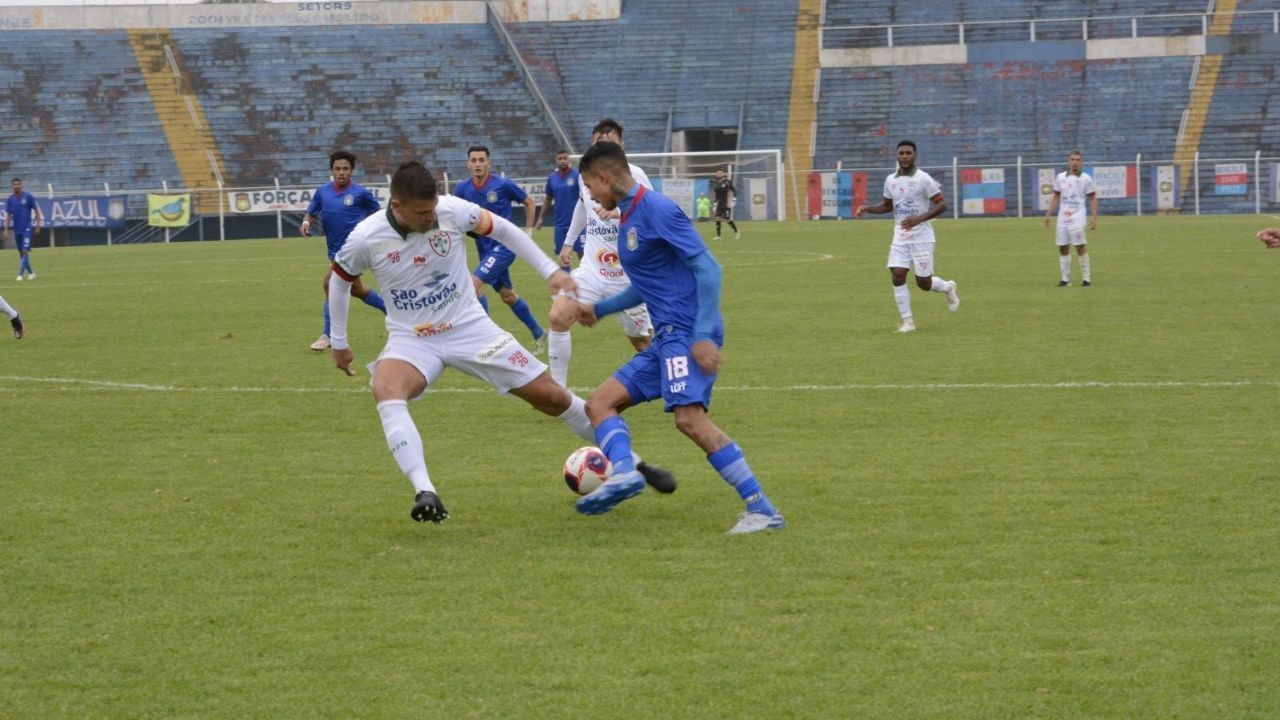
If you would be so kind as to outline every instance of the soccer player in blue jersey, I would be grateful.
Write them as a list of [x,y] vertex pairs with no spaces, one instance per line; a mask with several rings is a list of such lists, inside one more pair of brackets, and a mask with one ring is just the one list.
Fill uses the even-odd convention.
[[[545,333],[526,302],[515,292],[509,269],[517,257],[508,247],[486,236],[473,235],[479,259],[473,275],[473,284],[481,306],[488,312],[488,301],[484,291],[486,285],[492,286],[516,316],[531,331],[534,341],[534,354],[541,354],[545,347]],[[491,174],[491,161],[489,147],[481,145],[468,147],[467,161],[470,178],[457,184],[452,194],[475,204],[509,221],[512,217],[512,202],[524,203],[526,210],[525,232],[531,235],[535,208],[534,202],[523,189],[508,179]]]
[[[570,166],[570,153],[566,150],[559,150],[556,156],[556,169],[548,177],[545,189],[545,197],[542,210],[534,229],[540,229],[549,213],[554,209],[554,255],[559,257],[566,241],[572,242],[573,251],[580,259],[583,254],[583,242],[576,238],[570,241],[566,238],[573,219],[575,207],[579,199],[579,173]],[[562,263],[561,267],[567,271],[570,268]]]
[[643,490],[645,483],[631,459],[629,428],[619,413],[632,405],[662,398],[665,410],[674,414],[676,427],[704,451],[710,464],[747,504],[730,534],[751,533],[784,528],[784,519],[767,498],[739,448],[707,415],[723,342],[723,322],[719,309],[721,268],[686,215],[673,201],[634,180],[623,147],[611,142],[597,142],[582,156],[579,175],[594,199],[608,210],[620,210],[618,244],[621,263],[631,282],[630,289],[592,305],[579,305],[579,321],[590,327],[601,317],[646,302],[655,330],[653,342],[602,383],[587,401],[587,412],[595,431],[595,439],[613,464],[613,477],[576,503],[579,512],[590,515],[604,513]]
[[39,234],[43,217],[33,196],[23,190],[23,181],[19,178],[13,178],[12,183],[13,194],[7,198],[4,206],[6,231],[11,232],[20,256],[20,262],[16,281],[23,281],[25,272],[29,280],[37,279],[30,262],[30,253],[32,237]]
[[[312,221],[319,217],[326,236],[327,250],[330,263],[342,247],[352,229],[361,221],[379,210],[381,206],[369,190],[351,180],[357,157],[351,152],[340,150],[331,154],[329,158],[332,181],[317,188],[300,227],[301,235],[310,238]],[[323,333],[309,348],[318,352],[329,348],[331,327],[328,298],[331,266],[324,278],[325,302],[323,312]],[[357,280],[352,287],[352,294],[366,304],[386,314],[385,302],[377,292]]]

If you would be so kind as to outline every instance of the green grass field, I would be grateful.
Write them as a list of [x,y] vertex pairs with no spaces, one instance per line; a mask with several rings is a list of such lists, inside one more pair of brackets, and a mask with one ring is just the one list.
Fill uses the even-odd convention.
[[[727,347],[711,416],[739,443],[790,527],[766,536],[726,537],[740,502],[656,405],[627,412],[640,452],[680,474],[675,495],[644,494],[601,518],[576,515],[559,464],[580,443],[558,423],[453,371],[413,409],[432,475],[453,516],[441,527],[411,522],[412,489],[389,458],[364,377],[348,379],[306,346],[319,334],[323,241],[286,240],[37,250],[35,283],[0,280],[0,292],[26,316],[28,338],[0,340],[0,719],[24,718],[1274,718],[1280,716],[1280,476],[1275,417],[1280,401],[1280,256],[1251,238],[1265,217],[1108,218],[1090,235],[1095,287],[1059,289],[1052,236],[1037,220],[939,221],[938,275],[958,280],[964,306],[952,316],[942,295],[912,292],[920,331],[899,336],[885,262],[890,226],[883,221],[745,225],[745,238],[712,244],[725,269]],[[584,395],[628,356],[629,347],[612,322],[576,331],[571,383]],[[385,339],[379,314],[358,304],[351,310],[357,363],[370,361]],[[543,318],[549,303],[541,281],[521,266],[516,284]],[[528,335],[500,303],[494,317],[524,341]]]

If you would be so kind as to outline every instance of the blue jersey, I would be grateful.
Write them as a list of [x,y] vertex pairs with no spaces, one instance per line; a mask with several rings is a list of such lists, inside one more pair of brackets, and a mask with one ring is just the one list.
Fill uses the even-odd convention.
[[30,193],[23,191],[18,194],[10,194],[4,205],[4,209],[10,220],[10,224],[15,231],[24,231],[31,228],[31,219],[33,214],[37,209],[36,200]]
[[380,209],[379,203],[369,190],[354,182],[350,183],[341,190],[336,189],[334,183],[330,182],[318,187],[306,212],[313,217],[320,217],[326,236],[328,256],[331,260],[345,243],[350,232],[357,224]]
[[[477,186],[473,179],[464,180],[455,185],[454,195],[475,204],[507,220],[511,220],[513,212],[512,202],[523,202],[528,194],[512,181],[491,174],[482,185]],[[476,245],[478,253],[482,256],[490,252],[510,254],[514,258],[514,253],[500,243],[484,236],[476,236]]]
[[558,169],[548,176],[545,190],[546,196],[552,199],[554,216],[554,227],[567,229],[571,224],[575,207],[579,199],[579,174],[577,170],[570,168],[562,174]]
[[[618,245],[619,258],[632,286],[646,303],[656,333],[678,331],[692,337],[698,312],[697,279],[685,260],[710,252],[687,216],[673,201],[657,192],[637,185],[627,207],[623,208],[619,224]],[[723,318],[717,314],[711,338],[719,345],[723,342]]]

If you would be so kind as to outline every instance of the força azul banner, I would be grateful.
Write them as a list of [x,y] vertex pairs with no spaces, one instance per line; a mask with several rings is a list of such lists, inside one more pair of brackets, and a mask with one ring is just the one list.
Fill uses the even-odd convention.
[[129,199],[127,195],[105,196],[73,196],[47,199],[42,197],[36,199],[45,227],[120,229],[125,227],[126,211]]

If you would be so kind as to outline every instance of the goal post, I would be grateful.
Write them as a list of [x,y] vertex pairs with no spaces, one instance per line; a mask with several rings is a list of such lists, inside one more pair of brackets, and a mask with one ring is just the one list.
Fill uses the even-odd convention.
[[679,204],[691,218],[696,218],[696,202],[704,192],[711,200],[714,213],[714,195],[709,184],[717,170],[724,170],[734,184],[735,194],[734,218],[738,220],[785,220],[785,186],[783,179],[782,151],[778,149],[762,150],[714,151],[660,153],[627,153],[628,160],[645,171],[656,189]]

